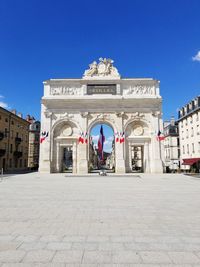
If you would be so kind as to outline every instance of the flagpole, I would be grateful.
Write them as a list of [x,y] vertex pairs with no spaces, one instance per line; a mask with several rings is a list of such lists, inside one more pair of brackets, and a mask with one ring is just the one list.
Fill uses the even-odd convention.
[[[160,159],[162,163],[162,168],[163,166],[163,161],[161,155],[161,143],[159,139],[159,147]],[[162,132],[160,130],[160,117],[158,113],[158,132]]]

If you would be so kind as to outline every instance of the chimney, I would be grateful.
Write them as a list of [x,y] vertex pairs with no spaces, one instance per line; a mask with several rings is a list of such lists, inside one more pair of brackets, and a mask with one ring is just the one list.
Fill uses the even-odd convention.
[[172,116],[170,122],[171,125],[174,126],[175,126],[175,120],[174,116]]
[[21,112],[18,112],[18,117],[23,118],[23,116]]
[[26,119],[29,123],[31,118],[30,116],[29,113],[26,117]]
[[10,113],[13,113],[15,116],[17,113],[18,112],[14,109],[10,111],[12,112]]

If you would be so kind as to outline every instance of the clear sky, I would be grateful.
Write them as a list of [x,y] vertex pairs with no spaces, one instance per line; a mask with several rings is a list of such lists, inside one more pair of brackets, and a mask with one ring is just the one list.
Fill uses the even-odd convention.
[[200,84],[200,42],[200,0],[194,0],[98,0],[50,0],[0,0],[0,105],[17,110],[25,115],[28,113],[40,120],[40,99],[43,94],[43,81],[52,78],[82,77],[84,70],[88,68],[88,64],[100,57],[107,57],[112,58],[122,77],[150,77],[160,80],[160,87],[163,100],[163,118],[168,119],[173,115],[177,116],[177,109],[199,94]]
[[97,124],[99,125],[94,126],[91,131],[90,135],[92,136],[92,140],[94,144],[94,145],[98,147],[98,142],[99,138],[100,130],[101,125],[102,125],[103,129],[103,133],[105,138],[103,149],[106,152],[111,152],[112,150],[112,143],[114,138],[114,134],[113,129],[109,126],[105,124]]

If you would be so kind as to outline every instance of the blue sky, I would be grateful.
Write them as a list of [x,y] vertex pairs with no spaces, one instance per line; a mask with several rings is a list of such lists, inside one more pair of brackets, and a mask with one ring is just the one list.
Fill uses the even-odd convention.
[[103,150],[106,152],[111,152],[112,150],[112,144],[114,136],[114,134],[113,129],[109,126],[105,124],[98,124],[99,125],[94,126],[91,131],[92,140],[95,146],[98,147],[98,142],[100,131],[100,129],[101,125],[102,125],[103,129],[103,133],[105,137],[104,145]]
[[125,0],[121,1],[115,0],[76,0],[72,1],[62,0],[41,1],[37,0],[0,0],[0,104],[19,111],[25,115],[29,113],[39,119],[40,115],[40,99],[43,93],[43,81],[50,78],[56,78],[81,77],[88,64],[100,57],[108,57],[114,59],[114,63],[122,77],[150,77],[160,80],[160,87],[163,100],[163,118],[168,119],[173,115],[177,116],[177,109],[199,94],[200,84],[200,55],[193,60],[200,50],[200,0]]

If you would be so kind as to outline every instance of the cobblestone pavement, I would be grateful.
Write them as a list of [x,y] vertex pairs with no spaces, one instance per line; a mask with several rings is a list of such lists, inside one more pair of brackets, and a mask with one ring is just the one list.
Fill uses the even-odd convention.
[[172,266],[195,267],[200,266],[200,178],[174,174],[129,176],[100,176],[74,177],[63,174],[42,175],[37,173],[20,175],[13,175],[5,177],[0,183],[0,267],[52,266],[69,267],[155,267],[168,267]]

